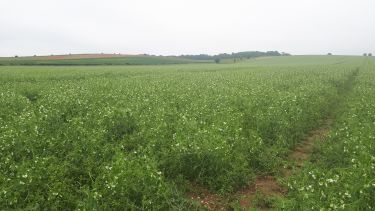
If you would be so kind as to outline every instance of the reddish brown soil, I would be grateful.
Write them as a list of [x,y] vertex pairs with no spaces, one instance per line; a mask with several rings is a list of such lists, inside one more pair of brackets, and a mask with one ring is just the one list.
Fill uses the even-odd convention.
[[[263,177],[260,177],[255,180],[254,185],[243,190],[238,193],[240,199],[239,201],[240,205],[243,210],[247,210],[252,207],[256,207],[256,206],[253,202],[257,194],[260,194],[261,196],[270,197],[283,196],[287,191],[288,190],[284,187],[279,185],[275,178],[272,176],[267,176]],[[257,207],[262,210],[266,210],[268,208],[266,207]]]
[[[287,188],[279,184],[274,176],[265,176],[261,177],[258,177],[252,185],[241,190],[229,197],[234,198],[238,200],[242,210],[247,210],[250,208],[255,207],[261,210],[267,210],[271,207],[263,207],[260,205],[254,204],[254,199],[256,198],[257,194],[265,198],[272,197],[281,197],[287,193]],[[293,174],[297,173],[304,163],[310,159],[310,156],[314,148],[314,142],[317,140],[323,140],[328,134],[333,121],[330,119],[326,119],[323,126],[315,130],[311,131],[307,138],[304,139],[289,155],[289,159],[293,165],[287,168],[281,169],[282,177],[287,178]],[[215,194],[210,193],[208,190],[198,186],[193,186],[194,193],[189,194],[192,199],[200,203],[210,210],[230,210],[228,202],[232,199],[225,199]]]
[[[310,159],[310,156],[314,148],[314,142],[318,140],[324,140],[324,139],[328,134],[333,121],[332,119],[326,119],[323,125],[319,128],[311,132],[307,138],[302,142],[293,150],[289,156],[290,160],[295,163],[293,167],[300,168],[301,168],[306,161]],[[286,173],[285,170],[283,172],[285,177],[289,176],[287,171]]]
[[225,206],[223,200],[219,195],[213,194],[208,190],[200,185],[195,184],[191,186],[192,191],[188,194],[191,199],[201,204],[205,207],[210,210],[224,210]]
[[117,54],[70,54],[66,55],[58,55],[44,56],[28,57],[38,60],[64,60],[81,59],[100,58],[106,58],[121,57],[125,57],[138,56],[136,55]]

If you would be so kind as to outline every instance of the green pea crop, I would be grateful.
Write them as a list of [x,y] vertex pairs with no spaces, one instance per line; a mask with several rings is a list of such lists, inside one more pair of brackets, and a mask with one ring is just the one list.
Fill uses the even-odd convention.
[[[0,66],[0,210],[187,210],[202,209],[201,205],[187,197],[190,183],[205,187],[210,191],[224,196],[252,183],[258,175],[277,174],[287,155],[309,131],[318,127],[323,119],[338,109],[337,119],[328,141],[321,143],[315,155],[317,162],[307,166],[289,182],[290,190],[283,204],[284,208],[302,210],[323,208],[327,210],[337,208],[369,209],[374,208],[374,154],[375,102],[374,61],[369,58],[333,56],[294,56],[290,57],[264,58],[232,64],[196,64],[123,66]],[[353,87],[343,98],[344,83],[357,73]]]

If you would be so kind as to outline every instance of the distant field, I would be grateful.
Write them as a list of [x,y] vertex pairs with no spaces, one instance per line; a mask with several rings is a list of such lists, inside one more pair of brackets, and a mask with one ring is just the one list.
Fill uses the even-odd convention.
[[[275,209],[280,210],[372,210],[375,206],[375,79],[375,59],[370,57],[324,56],[290,56],[250,59],[227,64],[200,63],[172,58],[144,57],[45,59],[41,60],[13,59],[0,61],[1,64],[62,65],[78,64],[82,66],[0,66],[0,210],[200,210],[204,209],[221,210]],[[113,66],[104,64],[136,64],[140,66]],[[321,128],[325,124],[324,135]],[[99,64],[102,66],[84,66]]]
[[77,55],[67,55],[47,56],[27,57],[9,58],[0,58],[0,65],[152,65],[175,64],[202,63],[211,63],[214,61],[202,61],[187,59],[171,57],[145,56],[141,55],[137,56],[131,55],[105,54],[81,54]]

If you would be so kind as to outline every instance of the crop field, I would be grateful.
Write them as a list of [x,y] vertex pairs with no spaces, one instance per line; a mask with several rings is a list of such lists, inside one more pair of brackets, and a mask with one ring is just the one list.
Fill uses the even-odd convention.
[[172,57],[146,56],[141,55],[137,56],[132,55],[126,56],[127,55],[107,54],[84,54],[80,55],[72,55],[50,56],[21,57],[17,58],[11,57],[6,57],[0,58],[0,66],[27,65],[29,66],[34,65],[42,66],[40,65],[68,66],[66,65],[73,66],[104,65],[154,65],[177,64],[202,63],[211,63],[214,61],[201,60],[201,61],[182,58]]
[[[370,210],[375,208],[375,59],[368,57],[330,56],[282,56],[252,59],[232,64],[196,63],[186,64],[121,66],[0,66],[0,210],[205,210],[251,209],[312,210]],[[300,166],[290,156],[309,139],[314,139],[312,148]],[[271,193],[257,189],[262,178],[273,178],[266,183],[276,183],[279,190]],[[311,137],[312,131],[318,131],[326,123],[326,135],[320,134]]]

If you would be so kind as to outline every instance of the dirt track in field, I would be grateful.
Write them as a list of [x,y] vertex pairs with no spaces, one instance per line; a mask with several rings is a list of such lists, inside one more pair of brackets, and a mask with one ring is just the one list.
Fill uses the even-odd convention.
[[[263,176],[256,178],[254,183],[250,186],[238,191],[227,199],[215,194],[210,193],[208,190],[198,185],[193,186],[194,193],[189,194],[190,198],[200,203],[210,210],[233,210],[229,206],[229,202],[234,199],[239,201],[239,204],[242,210],[247,210],[250,208],[257,208],[261,210],[268,210],[273,208],[266,204],[254,204],[254,200],[258,195],[265,198],[270,197],[279,197],[285,195],[288,191],[287,187],[281,186],[274,176],[269,175],[267,176]],[[289,153],[288,159],[292,165],[282,169],[281,168],[282,178],[287,178],[299,171],[305,162],[309,160],[314,148],[314,143],[319,140],[323,140],[328,134],[333,121],[332,119],[326,119],[321,127],[310,132],[308,136],[293,150]]]
[[[276,178],[271,175],[257,177],[251,186],[245,188],[233,194],[226,199],[217,195],[213,194],[208,191],[204,192],[197,199],[197,195],[190,194],[191,198],[199,202],[210,210],[234,210],[230,206],[230,202],[239,201],[239,205],[242,210],[247,210],[250,208],[257,208],[261,210],[268,210],[272,209],[272,205],[265,201],[268,197],[273,197],[282,196],[286,194],[288,190],[278,182]],[[332,118],[327,117],[323,122],[322,126],[317,129],[311,131],[306,138],[301,141],[288,155],[288,160],[292,164],[288,167],[280,169],[282,179],[286,179],[292,175],[298,173],[306,162],[309,160],[314,148],[316,141],[325,139],[329,133],[333,122]],[[360,68],[356,68],[349,76],[342,87],[337,87],[340,96],[345,96],[353,87]],[[259,203],[253,203],[257,197],[264,200]]]
[[[319,140],[323,140],[328,134],[333,121],[332,119],[326,119],[321,127],[315,130],[311,131],[309,135],[289,154],[289,161],[293,164],[290,167],[281,169],[282,177],[286,179],[292,175],[297,173],[303,166],[305,162],[309,160],[314,148],[315,142]],[[252,207],[256,207],[262,210],[267,210],[272,207],[258,207],[252,203],[257,193],[267,197],[272,197],[285,195],[287,192],[287,188],[280,185],[277,181],[275,177],[271,176],[266,176],[257,178],[253,186],[249,188],[247,192],[242,193],[242,198],[240,201],[241,208],[244,210],[247,210]]]

